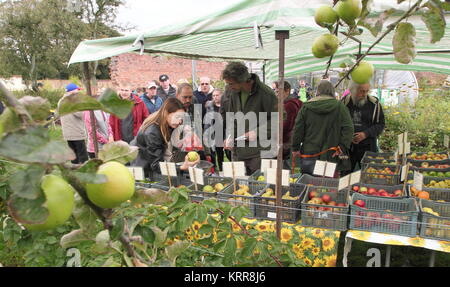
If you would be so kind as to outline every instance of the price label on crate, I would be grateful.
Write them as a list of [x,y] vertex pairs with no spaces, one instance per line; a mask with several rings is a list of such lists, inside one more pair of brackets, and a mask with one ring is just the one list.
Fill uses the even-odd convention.
[[424,180],[423,174],[419,173],[418,171],[414,171],[414,179],[413,186],[418,190],[422,190],[423,188],[423,178]]
[[353,185],[359,183],[361,180],[361,170],[359,170],[355,172],[350,175],[350,185]]
[[408,167],[409,166],[406,165],[402,166],[401,173],[401,180],[402,182],[406,180],[407,178],[407,171]]
[[449,136],[448,135],[444,135],[444,147],[449,148],[450,148],[449,141]]
[[189,168],[189,173],[191,182],[195,184],[204,185],[204,171],[205,170],[196,168],[190,167]]
[[315,165],[313,173],[314,175],[323,176],[324,176],[325,172],[326,162],[317,160],[315,164]]
[[328,219],[329,215],[329,213],[325,212],[318,212],[317,215],[318,218],[323,219]]
[[[277,175],[277,169],[275,168],[268,168],[266,171],[265,176],[267,180],[267,183],[276,185]],[[290,170],[282,170],[282,186],[286,186],[287,187],[289,186],[290,178]]]
[[268,212],[267,215],[268,218],[272,219],[276,219],[277,214],[274,212]]
[[325,171],[325,175],[326,177],[330,177],[330,178],[334,177],[335,172],[336,170],[337,164],[335,163],[327,162],[326,164]]
[[403,133],[399,135],[398,136],[398,145],[400,146],[401,144],[405,145],[408,141],[408,133],[406,132],[404,133]]
[[404,149],[404,153],[405,155],[410,153],[411,151],[411,144],[412,143],[408,142],[406,144],[405,142]]
[[338,190],[341,190],[349,186],[350,184],[350,175],[347,175],[339,179]]
[[261,162],[261,172],[265,174],[267,169],[270,168],[277,168],[277,160],[262,159]]
[[133,175],[136,181],[137,180],[143,180],[145,179],[144,174],[143,168],[141,167],[128,167],[129,170]]
[[172,162],[159,162],[160,166],[161,174],[165,176],[177,177],[176,165]]
[[245,163],[243,162],[224,162],[223,164],[224,172],[224,176],[227,177],[234,178],[241,177],[245,177],[246,175]]

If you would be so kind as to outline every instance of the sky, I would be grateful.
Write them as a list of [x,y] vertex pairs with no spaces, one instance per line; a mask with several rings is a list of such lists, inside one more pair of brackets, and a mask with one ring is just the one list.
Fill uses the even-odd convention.
[[137,29],[123,33],[125,34],[129,34],[161,27],[208,15],[209,14],[214,11],[220,10],[242,0],[157,0],[126,0],[124,6],[119,9],[116,21],[119,24],[136,26]]

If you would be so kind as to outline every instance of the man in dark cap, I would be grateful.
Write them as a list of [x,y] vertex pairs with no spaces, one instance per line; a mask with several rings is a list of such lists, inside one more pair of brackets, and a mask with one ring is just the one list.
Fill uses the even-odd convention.
[[176,89],[170,83],[170,81],[168,75],[164,74],[161,74],[159,78],[160,85],[157,90],[157,96],[161,98],[164,102],[168,97],[175,97],[176,95]]

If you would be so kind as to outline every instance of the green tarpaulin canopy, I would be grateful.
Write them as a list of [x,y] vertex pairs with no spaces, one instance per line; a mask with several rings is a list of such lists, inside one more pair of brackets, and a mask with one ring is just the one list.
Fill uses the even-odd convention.
[[[235,60],[266,61],[266,79],[271,80],[278,79],[278,42],[275,38],[275,30],[289,30],[291,36],[286,42],[286,58],[285,73],[287,77],[315,71],[325,70],[328,58],[318,59],[311,55],[311,46],[316,37],[329,31],[314,24],[314,11],[323,4],[331,4],[331,0],[305,0],[301,1],[287,0],[245,0],[203,18],[139,34],[121,37],[82,41],[71,57],[69,64],[99,60],[129,52],[138,52],[174,55],[186,58],[212,60]],[[367,60],[373,63],[376,69],[432,71],[438,73],[450,74],[450,28],[446,25],[444,38],[434,44],[430,43],[431,36],[419,16],[413,16],[408,19],[416,28],[417,48],[418,54],[413,63],[406,65],[396,62],[393,56],[388,54],[392,52],[392,32],[370,52],[378,54],[367,56]],[[390,8],[398,10],[386,21],[385,26],[394,21],[409,8],[409,0],[399,4],[392,0],[374,0],[370,16],[377,17],[383,11]],[[355,58],[359,47],[357,43],[348,38],[335,54],[332,67],[338,67],[341,63]],[[363,34],[356,37],[363,42],[362,51],[364,51],[377,39],[365,28]],[[345,39],[345,35],[338,35],[341,41]],[[450,19],[450,15],[446,15],[447,23]]]

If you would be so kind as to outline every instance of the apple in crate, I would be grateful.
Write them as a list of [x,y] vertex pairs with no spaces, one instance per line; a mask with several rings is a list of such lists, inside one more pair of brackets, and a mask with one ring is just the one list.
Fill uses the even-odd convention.
[[362,208],[366,207],[365,206],[365,202],[362,200],[356,200],[354,203],[354,205],[358,206]]
[[327,194],[324,194],[322,197],[322,201],[327,204],[331,201],[331,197]]
[[378,191],[374,188],[370,188],[367,190],[367,194],[372,195],[373,195]]
[[402,191],[398,189],[399,190],[395,190],[393,194],[398,197],[402,196]]
[[359,192],[360,188],[360,187],[356,185],[354,186],[353,186],[352,190],[355,192]]

